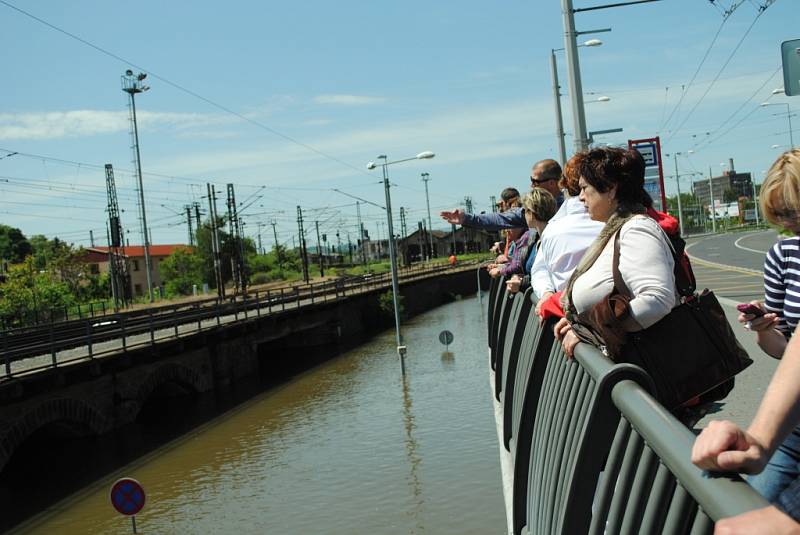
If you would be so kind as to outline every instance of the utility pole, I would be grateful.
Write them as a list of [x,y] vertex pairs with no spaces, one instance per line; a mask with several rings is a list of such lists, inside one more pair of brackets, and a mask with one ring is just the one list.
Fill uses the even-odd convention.
[[127,306],[131,300],[131,285],[125,253],[124,230],[122,226],[117,198],[112,164],[106,164],[105,166],[109,220],[109,265],[112,281],[112,289],[116,286],[115,305],[116,310],[120,305]]
[[320,272],[320,276],[324,278],[324,265],[319,230],[319,224],[318,220],[315,220],[315,225],[317,240],[317,250]]
[[264,255],[264,251],[262,246],[261,231],[264,226],[265,226],[263,222],[259,222],[258,221],[257,226],[258,251],[260,255]]
[[360,236],[359,242],[360,244],[360,250],[364,266],[367,266],[367,256],[365,250],[365,231],[361,220],[360,207],[360,202],[356,201],[357,216],[357,220]]
[[143,190],[143,185],[139,144],[138,135],[138,130],[134,95],[148,90],[150,88],[141,82],[148,76],[144,73],[139,73],[135,78],[131,70],[127,70],[125,74],[122,78],[122,90],[129,94],[130,116],[133,128],[132,135],[134,158],[138,182],[139,203],[144,255],[149,298],[150,303],[154,302],[154,297],[152,283],[152,273],[151,260],[149,252],[150,241],[147,228],[145,202]]
[[192,204],[194,208],[195,218],[196,228],[199,232],[201,226],[200,203],[196,201],[192,203]]
[[[465,227],[461,229],[462,231],[464,239],[464,254],[468,254],[468,244],[472,237],[472,230]],[[465,196],[465,212],[468,214],[473,214],[473,205],[472,200],[470,196]]]
[[349,260],[349,264],[352,265],[353,263],[353,249],[349,231],[347,231],[348,251]]
[[271,221],[271,225],[273,228],[274,242],[275,246],[276,254],[279,266],[282,264],[282,257],[278,240],[276,228],[277,223],[274,219]]
[[554,105],[556,120],[556,131],[560,162],[562,167],[566,164],[567,158],[566,153],[562,114],[560,96],[561,98],[560,88],[558,78],[555,50],[551,48],[551,72],[553,85]]
[[681,238],[684,234],[683,218],[682,209],[682,205],[680,187],[680,176],[678,170],[678,166],[677,157],[679,153],[674,153],[675,171],[677,188],[678,208],[679,226]]
[[240,268],[241,263],[239,258],[238,235],[238,223],[236,213],[236,206],[233,185],[229,183],[227,186],[227,215],[230,237],[233,242],[233,253],[230,260],[235,289],[242,287],[242,274]]
[[217,288],[218,297],[222,300],[225,296],[225,292],[224,283],[221,270],[221,259],[219,239],[217,225],[216,200],[215,189],[212,184],[207,183],[208,196],[209,202],[209,217],[211,229],[212,247],[214,262],[215,281]]
[[[430,179],[429,173],[425,172],[427,173],[422,173],[422,179],[425,184],[426,198],[427,209],[428,215],[428,230],[431,231],[432,229],[432,222],[430,206],[429,198],[428,183]],[[433,243],[433,239],[432,234],[429,233],[429,243],[430,247],[429,252],[429,257],[427,258],[435,257]]]
[[455,224],[451,224],[452,246],[452,255],[455,255],[457,251],[456,242],[456,226]]
[[90,245],[93,249],[95,247],[95,243],[93,234],[93,230],[90,229],[89,234],[90,232]]
[[341,242],[340,237],[340,233],[337,229],[336,235],[337,243],[337,257],[342,254],[341,249]]
[[407,254],[407,248],[406,239],[407,235],[406,218],[405,209],[401,205],[400,210],[401,234],[403,243],[402,252],[403,263],[407,266],[411,264]]
[[497,213],[497,207],[496,196],[490,196],[490,198],[492,213]]
[[192,220],[191,205],[185,205],[185,209],[187,217],[188,231],[189,241],[189,245],[192,246],[194,245],[194,239],[192,225]]
[[582,151],[588,147],[589,141],[587,133],[583,100],[583,94],[580,71],[577,42],[577,33],[575,29],[573,4],[571,0],[561,0],[562,11],[564,23],[565,54],[567,61],[569,92],[572,110],[574,143],[576,152]]
[[753,195],[755,215],[756,221],[756,226],[760,225],[758,202],[756,186],[755,180],[751,180],[752,185]]
[[709,166],[709,190],[711,201],[712,228],[712,232],[716,234],[716,205],[714,200],[713,185],[713,176],[711,166]]
[[307,284],[309,280],[308,259],[306,249],[306,243],[303,225],[303,217],[301,207],[297,204],[297,216],[299,237],[303,270],[304,280]]

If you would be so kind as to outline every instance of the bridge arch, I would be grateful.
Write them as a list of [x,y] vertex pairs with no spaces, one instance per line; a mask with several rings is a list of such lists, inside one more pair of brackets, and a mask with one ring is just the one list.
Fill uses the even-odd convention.
[[73,435],[80,435],[87,434],[100,435],[110,429],[110,421],[91,405],[83,400],[72,398],[57,398],[44,401],[26,412],[12,424],[0,439],[0,471],[2,471],[18,447],[22,444],[37,431],[54,424],[61,424],[60,432]]
[[203,380],[200,374],[196,370],[184,365],[172,362],[162,364],[152,371],[139,386],[136,396],[140,410],[145,405],[152,394],[161,386],[167,383],[175,383],[196,393],[203,391]]

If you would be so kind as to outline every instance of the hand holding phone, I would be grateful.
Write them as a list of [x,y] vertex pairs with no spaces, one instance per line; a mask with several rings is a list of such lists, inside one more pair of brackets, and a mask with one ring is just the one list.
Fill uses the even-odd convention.
[[754,316],[759,317],[763,316],[766,312],[762,309],[754,304],[746,303],[741,303],[743,304],[738,304],[736,308],[740,312],[744,314],[749,314]]

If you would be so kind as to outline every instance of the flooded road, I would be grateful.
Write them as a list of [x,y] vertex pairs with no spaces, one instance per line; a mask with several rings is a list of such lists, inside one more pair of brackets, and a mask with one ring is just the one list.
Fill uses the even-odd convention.
[[[61,501],[21,526],[20,533],[96,534],[131,533],[130,521],[112,511],[107,492],[115,479],[124,475],[138,479],[148,492],[145,510],[137,516],[138,531],[145,534],[240,533],[294,534],[504,533],[505,525],[497,441],[488,381],[485,327],[476,298],[449,303],[403,324],[404,337],[409,348],[405,381],[401,376],[392,331],[257,396]],[[444,328],[453,332],[455,340],[446,354],[437,337]]]

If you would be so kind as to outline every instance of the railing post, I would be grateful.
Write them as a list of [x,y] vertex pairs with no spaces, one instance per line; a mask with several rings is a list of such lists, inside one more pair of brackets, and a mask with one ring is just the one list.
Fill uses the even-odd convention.
[[259,293],[257,290],[256,295],[256,305],[257,317],[260,317],[261,315],[261,305],[259,297]]
[[268,307],[268,314],[271,314],[271,301],[270,292],[271,291],[267,290],[267,294],[266,298]]
[[88,343],[88,348],[89,358],[92,359],[93,357],[92,331],[92,324],[91,320],[87,319],[86,324],[87,339]]
[[153,317],[152,310],[151,308],[148,312],[149,319],[148,317],[148,319],[150,334],[151,341],[151,345],[155,344],[154,328],[153,321]]
[[284,312],[286,308],[285,303],[284,293],[284,289],[282,286],[281,291],[281,301],[282,309]]
[[54,331],[54,324],[51,316],[51,320],[49,324],[49,341],[51,353],[51,358],[53,367],[57,367],[57,353],[55,348]]
[[101,302],[102,306],[102,313],[104,317],[106,314],[106,302],[104,301]]
[[247,296],[245,295],[244,294],[242,302],[244,307],[244,312],[245,320],[249,319],[248,318],[248,309]]
[[198,333],[202,328],[202,313],[198,311],[200,307],[199,304],[194,304],[195,311],[198,315],[197,325],[198,327]]
[[90,317],[94,318],[94,309],[93,304],[94,303],[90,302]]
[[220,301],[218,299],[215,303],[215,311],[217,326],[221,326],[221,321],[219,311],[219,305]]
[[313,284],[310,284],[309,286],[310,292],[311,304],[314,304],[314,291]]
[[173,319],[174,329],[174,334],[177,339],[179,336],[178,324],[177,315],[175,310],[174,309],[172,315]]

